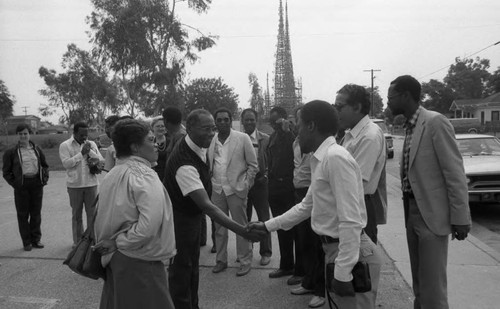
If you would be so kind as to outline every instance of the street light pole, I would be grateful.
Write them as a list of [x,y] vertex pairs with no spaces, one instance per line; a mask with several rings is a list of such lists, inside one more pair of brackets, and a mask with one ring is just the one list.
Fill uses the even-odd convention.
[[370,116],[373,117],[374,115],[374,76],[373,72],[379,72],[382,70],[378,69],[371,69],[369,70],[364,70],[364,72],[371,72],[371,99]]

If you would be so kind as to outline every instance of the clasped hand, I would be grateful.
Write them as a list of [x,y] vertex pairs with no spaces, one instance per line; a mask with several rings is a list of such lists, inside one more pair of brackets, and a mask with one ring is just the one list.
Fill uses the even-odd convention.
[[100,254],[103,255],[111,253],[117,250],[116,241],[114,240],[102,240],[94,245],[92,248],[92,250],[96,251]]
[[245,233],[244,237],[254,242],[260,241],[266,237],[269,232],[268,231],[263,222],[251,222],[246,225],[245,229]]

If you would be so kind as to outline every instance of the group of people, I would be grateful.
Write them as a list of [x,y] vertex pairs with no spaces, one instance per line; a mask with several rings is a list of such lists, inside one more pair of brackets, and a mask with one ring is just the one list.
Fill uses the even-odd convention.
[[[228,266],[227,246],[229,229],[236,234],[237,276],[244,276],[252,270],[253,242],[259,242],[260,265],[268,265],[272,256],[271,232],[277,231],[280,255],[279,268],[269,273],[270,278],[287,277],[293,295],[313,294],[309,307],[322,307],[327,300],[339,308],[375,308],[382,261],[378,244],[377,225],[387,223],[386,148],[383,131],[369,119],[370,96],[363,86],[348,84],[338,90],[334,105],[317,99],[295,110],[295,122],[289,121],[286,109],[276,106],[269,113],[273,133],[269,136],[256,128],[260,116],[254,109],[246,109],[240,114],[243,132],[232,128],[232,112],[222,108],[212,114],[202,109],[191,111],[183,127],[181,111],[170,106],[150,125],[135,119],[107,118],[106,131],[113,142],[104,159],[93,142],[87,140],[88,128],[84,123],[75,123],[72,137],[60,145],[60,156],[67,173],[67,184],[73,215],[73,243],[82,236],[82,210],[85,204],[88,224],[99,191],[95,229],[97,241],[95,248],[101,254],[106,273],[100,308],[199,308],[198,290],[200,245],[206,244],[206,215],[213,219],[212,237],[216,253],[213,273],[223,272]],[[401,161],[401,180],[407,237],[413,280],[414,308],[448,308],[446,271],[449,234],[460,241],[466,238],[471,225],[466,180],[461,157],[455,142],[453,128],[443,115],[427,110],[420,105],[421,85],[415,78],[405,75],[395,79],[389,87],[388,106],[394,115],[402,114],[407,118],[405,139]],[[41,247],[40,216],[42,189],[48,178],[47,165],[41,149],[29,142],[29,128],[19,128],[20,143],[4,154],[3,177],[14,187],[20,232],[25,250]],[[360,261],[367,262],[371,279],[371,290],[363,293],[354,291],[352,269]],[[93,161],[105,162],[106,175],[98,190],[96,177],[90,168]],[[251,222],[254,207],[258,221]],[[39,197],[39,203],[28,197],[32,195]]]

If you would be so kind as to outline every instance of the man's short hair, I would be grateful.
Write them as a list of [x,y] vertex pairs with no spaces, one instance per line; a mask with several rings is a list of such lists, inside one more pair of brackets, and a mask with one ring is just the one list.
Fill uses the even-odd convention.
[[402,93],[408,91],[412,97],[416,102],[420,102],[421,92],[421,84],[413,77],[409,75],[398,76],[393,82],[392,80],[391,85],[394,85],[394,90],[398,93]]
[[270,110],[270,114],[274,112],[278,113],[278,115],[282,118],[287,119],[288,115],[287,116],[287,112],[283,107],[279,106],[275,106]]
[[218,114],[221,113],[227,113],[229,115],[230,121],[231,123],[233,119],[232,118],[232,114],[229,110],[229,109],[222,107],[223,108],[219,108],[214,112],[213,116],[215,120],[216,119]]
[[359,85],[353,84],[346,84],[336,93],[347,95],[346,103],[352,106],[359,103],[361,106],[360,112],[365,115],[369,114],[371,109],[371,105],[370,94],[365,87]]
[[202,115],[205,115],[212,116],[210,112],[204,109],[195,109],[189,113],[186,119],[186,128],[189,129],[199,123],[201,114]]
[[131,119],[135,119],[131,116],[129,115],[123,115],[125,116],[120,116],[119,120]]
[[32,134],[32,130],[30,126],[27,124],[19,124],[16,128],[15,134],[16,132],[16,134],[26,129],[27,129],[29,134]]
[[78,132],[80,128],[88,128],[88,124],[84,122],[79,122],[75,123],[73,128],[73,132],[76,133]]
[[130,146],[133,144],[141,145],[143,143],[144,139],[150,132],[150,128],[148,124],[142,121],[137,120],[133,119],[125,119],[117,122],[114,128],[112,135],[113,144],[115,148],[117,158],[120,158],[132,155],[132,150]]
[[243,119],[245,114],[249,112],[253,113],[255,116],[256,120],[258,119],[258,115],[257,111],[251,108],[246,108],[248,109],[244,109],[241,113],[240,118]]
[[113,126],[116,122],[120,120],[120,116],[116,115],[112,115],[108,116],[105,120],[105,123],[108,127]]
[[163,110],[162,115],[165,123],[169,123],[174,125],[178,125],[181,124],[182,118],[182,113],[179,108],[178,108],[174,106],[168,106]]
[[335,135],[338,130],[338,114],[336,109],[329,103],[324,101],[318,100],[314,100],[304,105],[301,110],[301,120],[306,124],[314,122],[317,129],[319,133],[330,135]]

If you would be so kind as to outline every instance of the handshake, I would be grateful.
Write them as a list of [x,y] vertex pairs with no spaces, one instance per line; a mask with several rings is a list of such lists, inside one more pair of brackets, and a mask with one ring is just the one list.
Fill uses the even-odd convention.
[[262,240],[267,236],[269,232],[265,226],[266,225],[262,222],[257,221],[255,222],[251,222],[246,225],[245,230],[242,235],[245,238],[253,242],[257,242]]

